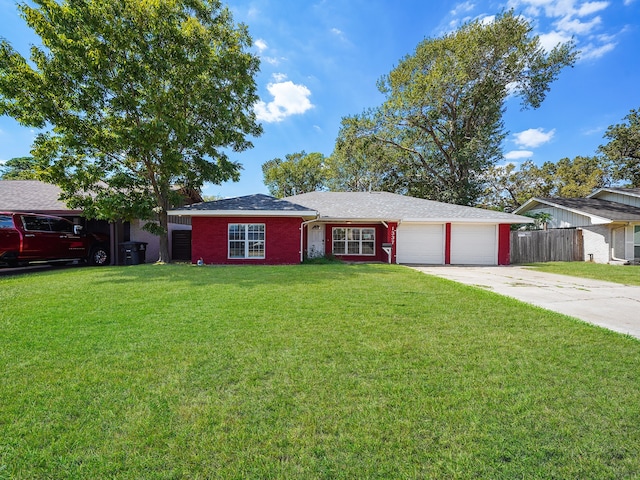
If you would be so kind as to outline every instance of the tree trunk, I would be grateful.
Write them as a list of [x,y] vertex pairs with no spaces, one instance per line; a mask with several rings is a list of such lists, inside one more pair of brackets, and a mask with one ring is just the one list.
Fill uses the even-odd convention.
[[169,234],[168,225],[168,217],[166,209],[163,208],[159,214],[159,222],[162,232],[159,236],[159,254],[158,263],[169,263],[170,261],[169,251],[168,232]]

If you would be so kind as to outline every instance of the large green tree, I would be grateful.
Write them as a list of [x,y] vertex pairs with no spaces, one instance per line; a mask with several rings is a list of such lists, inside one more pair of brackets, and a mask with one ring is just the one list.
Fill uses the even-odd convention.
[[484,179],[485,190],[478,200],[478,205],[488,208],[503,211],[511,212],[523,204],[530,198],[535,196],[542,197],[551,195],[552,186],[548,183],[548,179],[541,169],[530,160],[526,160],[519,167],[512,163],[499,166],[492,166],[486,171]]
[[324,156],[320,153],[307,153],[303,151],[298,153],[286,154],[284,161],[280,158],[275,158],[264,163],[262,167],[264,182],[272,196],[279,198],[325,189],[327,175]]
[[370,128],[369,120],[364,116],[343,117],[333,153],[327,160],[327,186],[331,191],[401,191],[402,173],[399,169],[400,163],[396,161],[397,153],[380,145],[373,137],[359,134]]
[[629,114],[625,117],[625,122],[623,123],[610,126],[606,131],[605,136],[609,141],[607,144],[600,147],[600,151],[612,161],[614,170],[613,175],[616,180],[629,182],[632,187],[640,187],[640,110],[631,110]]
[[553,196],[569,198],[574,197],[584,197],[598,188],[610,186],[612,182],[610,162],[605,158],[597,156],[578,156],[572,159],[563,158],[556,162],[546,162],[539,166],[534,164],[531,160],[525,161],[518,168],[513,164],[491,167],[485,175],[486,188],[484,193],[479,200],[479,204],[485,207],[506,211],[513,211],[532,197],[546,197]]
[[483,173],[502,158],[501,143],[505,136],[502,118],[507,97],[513,95],[521,98],[523,108],[540,106],[550,86],[564,67],[572,65],[577,57],[572,42],[557,45],[549,53],[542,48],[528,21],[508,10],[490,22],[476,20],[441,38],[427,39],[420,43],[413,54],[406,57],[388,74],[379,81],[379,89],[387,97],[382,106],[365,114],[371,127],[360,134],[374,138],[380,146],[400,152],[401,167],[408,193],[436,200],[473,205],[483,190]]
[[36,180],[40,178],[40,174],[39,172],[40,168],[36,160],[32,157],[16,157],[6,161],[3,165],[0,165],[0,179],[5,180]]
[[240,165],[228,158],[228,152],[244,150],[252,146],[247,137],[262,133],[252,110],[257,98],[254,77],[259,67],[259,59],[249,51],[251,40],[245,25],[235,25],[229,10],[216,0],[36,0],[17,6],[27,24],[40,37],[42,45],[32,47],[29,62],[4,41],[0,44],[0,114],[10,115],[23,124],[46,129],[36,140],[32,152],[37,161],[49,164],[47,179],[61,185],[65,199],[71,206],[82,207],[88,217],[108,219],[148,219],[147,229],[160,235],[160,261],[168,260],[167,211],[175,200],[175,186],[199,189],[205,181],[215,183],[238,178]]

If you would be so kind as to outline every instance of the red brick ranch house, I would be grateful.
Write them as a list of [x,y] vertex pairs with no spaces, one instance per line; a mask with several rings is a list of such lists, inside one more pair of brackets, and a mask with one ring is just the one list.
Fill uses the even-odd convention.
[[192,231],[192,262],[202,261],[206,264],[297,264],[307,257],[330,255],[349,261],[446,265],[450,264],[483,265],[509,265],[510,247],[510,228],[512,224],[533,223],[530,218],[517,215],[420,199],[386,192],[312,192],[281,199],[259,194],[196,204],[170,211],[170,215],[191,217]]

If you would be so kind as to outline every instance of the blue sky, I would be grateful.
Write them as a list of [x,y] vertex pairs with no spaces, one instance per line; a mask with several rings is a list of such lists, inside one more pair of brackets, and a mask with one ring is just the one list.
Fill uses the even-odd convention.
[[[539,109],[522,111],[516,99],[508,101],[504,119],[509,135],[504,143],[505,163],[531,159],[538,164],[563,158],[594,154],[608,125],[622,122],[631,109],[640,108],[640,0],[581,1],[577,0],[472,0],[459,2],[412,0],[237,0],[228,2],[236,21],[247,25],[255,43],[253,49],[261,58],[261,70],[256,79],[261,100],[255,109],[264,128],[264,135],[253,140],[254,148],[231,157],[243,165],[240,182],[206,186],[204,194],[227,197],[268,192],[262,181],[261,165],[270,159],[301,151],[331,154],[342,118],[381,104],[383,99],[376,87],[377,80],[389,71],[423,39],[438,37],[473,19],[489,20],[504,9],[512,8],[530,21],[545,47],[573,38],[582,54],[575,67],[564,70]],[[11,118],[1,117],[0,122],[0,161],[27,155],[36,132],[18,125]],[[37,39],[18,17],[13,0],[0,0],[0,34],[24,54]]]

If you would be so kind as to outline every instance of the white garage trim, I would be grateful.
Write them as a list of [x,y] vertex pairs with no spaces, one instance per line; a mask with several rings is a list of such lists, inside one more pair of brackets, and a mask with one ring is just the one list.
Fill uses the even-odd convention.
[[498,229],[496,225],[451,224],[451,243],[450,258],[451,264],[466,265],[498,265]]
[[396,262],[402,264],[425,264],[440,265],[444,264],[445,240],[445,228],[444,224],[422,224],[402,223],[397,229]]

